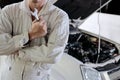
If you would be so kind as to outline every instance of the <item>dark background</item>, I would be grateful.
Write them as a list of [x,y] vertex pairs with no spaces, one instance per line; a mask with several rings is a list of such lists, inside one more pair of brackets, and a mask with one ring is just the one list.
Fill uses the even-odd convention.
[[[68,13],[69,16],[72,20],[73,18],[76,19],[79,17],[81,17],[81,19],[85,19],[87,17],[95,11],[100,7],[100,0],[65,0],[67,1],[62,0],[58,0],[55,4],[57,6],[60,8],[61,8]],[[101,0],[102,4],[102,5],[108,1],[110,0]]]
[[2,8],[7,5],[10,4],[15,3],[23,0],[0,0],[0,7]]
[[[85,19],[87,17],[100,7],[100,1],[100,0],[59,0],[54,4],[57,6],[61,8],[68,13],[69,16],[72,20],[74,18],[75,19],[81,16],[81,19]],[[104,7],[103,7],[101,11],[106,13],[115,14],[120,14],[120,5],[118,1],[119,0],[112,0],[109,4]],[[108,1],[110,0],[101,0],[102,3],[101,5],[102,5]]]
[[[104,12],[113,14],[117,14],[120,15],[120,1],[119,3],[120,0],[113,0],[109,3],[108,8],[107,7],[105,11],[102,12]],[[105,10],[105,7],[104,8]]]

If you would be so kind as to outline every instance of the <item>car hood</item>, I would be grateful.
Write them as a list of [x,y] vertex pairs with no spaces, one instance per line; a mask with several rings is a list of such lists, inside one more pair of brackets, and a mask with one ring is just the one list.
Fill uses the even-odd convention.
[[120,16],[118,15],[114,15],[110,14],[100,13],[97,12],[93,14],[87,19],[86,19],[84,23],[79,26],[79,29],[84,32],[92,35],[98,37],[100,35],[102,39],[107,40],[109,42],[116,44],[120,44],[120,36],[119,38],[120,32],[120,21],[119,23],[120,19]]

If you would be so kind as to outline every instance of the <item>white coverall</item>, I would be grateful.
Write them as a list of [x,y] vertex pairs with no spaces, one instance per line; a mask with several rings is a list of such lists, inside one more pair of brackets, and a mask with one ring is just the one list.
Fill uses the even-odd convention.
[[48,1],[43,7],[41,11],[40,11],[38,15],[43,17],[45,20],[47,24],[48,29],[48,33],[46,37],[38,38],[30,42],[29,45],[24,45],[29,41],[28,32],[32,24],[32,22],[30,10],[27,5],[25,0],[24,1],[10,5],[9,5],[2,9],[0,16],[0,56],[2,57],[1,59],[0,68],[1,76],[0,80],[49,80],[49,75],[51,66],[58,61],[59,61],[63,53],[63,52],[68,40],[69,30],[69,21],[68,16],[65,12],[60,9],[56,7]]

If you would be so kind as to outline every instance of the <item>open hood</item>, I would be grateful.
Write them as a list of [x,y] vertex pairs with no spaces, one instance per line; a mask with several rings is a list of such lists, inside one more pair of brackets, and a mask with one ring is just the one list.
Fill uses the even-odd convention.
[[[54,4],[57,6],[67,12],[70,18],[71,19],[75,19],[79,18],[84,19],[90,15],[94,12],[98,10],[104,6],[110,2],[111,0],[59,0]],[[101,1],[101,7],[100,6],[100,1]]]
[[[71,20],[72,19],[76,19],[80,18],[82,20],[87,19],[83,22],[85,23],[80,24],[79,28],[80,30],[88,33],[94,36],[98,37],[99,33],[99,28],[98,19],[99,19],[100,27],[100,34],[101,38],[102,38],[110,42],[120,44],[120,36],[119,38],[120,31],[120,27],[119,29],[120,23],[119,24],[120,17],[116,15],[113,15],[101,13],[100,15],[97,13],[96,13],[92,15],[92,13],[93,13],[99,10],[104,6],[108,4],[111,0],[59,0],[57,1],[56,1],[55,5],[67,12]],[[100,5],[100,1],[101,1],[101,8]],[[89,16],[91,17],[88,17]],[[99,15],[99,18],[98,17]]]
[[84,23],[79,26],[79,29],[84,32],[90,34],[94,36],[97,36],[98,38],[99,32],[100,30],[100,34],[101,38],[109,42],[116,44],[120,44],[120,36],[119,38],[120,34],[120,21],[119,23],[120,19],[120,16],[119,15],[115,15],[102,13],[96,13],[92,14],[89,18],[86,19]]

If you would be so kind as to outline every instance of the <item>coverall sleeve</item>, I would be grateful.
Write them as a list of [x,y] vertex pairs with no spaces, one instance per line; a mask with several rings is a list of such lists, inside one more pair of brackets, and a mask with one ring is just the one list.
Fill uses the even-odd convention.
[[9,55],[16,52],[18,50],[22,48],[23,47],[25,47],[23,45],[27,43],[29,39],[28,34],[26,31],[25,33],[18,35],[14,36],[12,35],[13,29],[13,27],[12,22],[13,24],[12,20],[13,18],[11,17],[13,17],[12,13],[7,5],[6,7],[1,10],[0,17],[0,55]]
[[47,45],[43,44],[40,46],[28,47],[24,49],[20,50],[19,51],[19,57],[22,59],[29,61],[37,62],[52,63],[56,63],[58,60],[59,62],[59,60],[64,52],[65,47],[67,43],[69,34],[69,19],[67,14],[64,15],[56,17],[58,18],[54,21],[54,28],[51,32],[49,37]]

